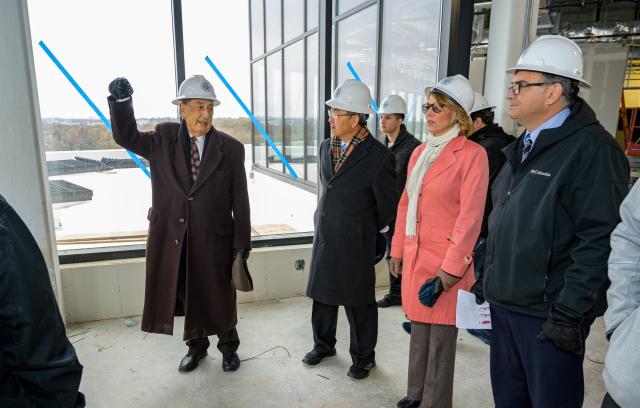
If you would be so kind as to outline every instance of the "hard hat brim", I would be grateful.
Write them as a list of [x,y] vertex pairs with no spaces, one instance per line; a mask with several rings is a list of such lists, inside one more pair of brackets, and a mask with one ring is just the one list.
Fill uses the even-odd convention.
[[428,97],[434,91],[436,91],[446,96],[446,97],[450,99],[460,106],[467,114],[470,118],[471,113],[470,110],[465,109],[463,105],[454,97],[445,91],[440,88],[436,86],[432,87],[426,87],[424,91],[425,95],[425,97]]
[[569,75],[565,72],[558,71],[552,68],[545,68],[538,66],[531,65],[527,65],[523,64],[514,66],[504,71],[509,74],[515,74],[516,71],[530,71],[544,73],[561,76],[569,79],[578,81],[580,84],[580,86],[586,88],[586,89],[591,88],[591,84],[583,79],[578,77]]
[[492,110],[496,108],[496,106],[485,106],[487,107],[482,107],[478,109],[473,110],[473,109],[468,113],[473,114],[480,111],[490,109]]
[[181,101],[189,99],[200,99],[209,100],[213,101],[213,105],[214,107],[220,105],[221,103],[219,100],[210,98],[198,98],[182,96],[178,96],[177,98],[172,101],[172,104],[177,105],[179,105]]
[[362,114],[376,114],[376,111],[369,106],[367,107],[366,112],[358,112],[356,111],[351,107],[341,103],[333,98],[325,102],[325,105],[337,109],[341,109],[350,112]]

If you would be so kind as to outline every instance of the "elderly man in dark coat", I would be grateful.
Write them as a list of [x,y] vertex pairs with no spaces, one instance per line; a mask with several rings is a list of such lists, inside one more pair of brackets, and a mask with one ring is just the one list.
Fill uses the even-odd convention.
[[142,331],[172,335],[174,316],[185,316],[183,337],[190,349],[178,367],[181,372],[192,371],[207,354],[210,335],[218,335],[218,348],[223,355],[222,367],[224,371],[235,371],[240,364],[237,352],[240,341],[235,327],[237,323],[236,291],[231,282],[231,268],[233,259],[237,256],[247,258],[250,250],[250,224],[249,203],[244,165],[245,148],[240,142],[212,126],[213,107],[219,104],[212,86],[203,76],[197,75],[184,80],[179,89],[179,96],[172,102],[180,107],[181,123],[159,123],[153,131],[141,132],[137,130],[131,98],[132,88],[126,78],[116,78],[109,86],[109,100],[114,140],[121,146],[147,159],[150,163],[152,178],[152,208],[148,209],[149,229],[146,258],[146,287]]
[[320,165],[320,191],[318,207],[315,214],[315,232],[307,295],[313,299],[312,322],[315,348],[304,357],[303,362],[310,365],[318,364],[325,357],[335,355],[337,317],[339,304],[344,306],[351,329],[350,352],[353,364],[347,374],[356,379],[366,378],[371,368],[375,366],[375,347],[377,340],[377,306],[375,300],[375,278],[374,261],[377,232],[385,228],[393,220],[397,198],[397,190],[394,155],[370,134],[366,126],[368,114],[375,113],[368,104],[371,98],[368,87],[360,81],[346,80],[334,91],[333,98],[327,101],[332,137],[321,144],[319,161]]

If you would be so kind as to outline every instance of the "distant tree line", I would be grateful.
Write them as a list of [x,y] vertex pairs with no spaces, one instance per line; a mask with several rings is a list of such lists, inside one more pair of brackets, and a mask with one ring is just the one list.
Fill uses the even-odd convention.
[[[43,121],[42,127],[46,151],[93,150],[116,149],[120,148],[113,140],[111,134],[104,125],[92,121],[47,119]],[[247,118],[214,118],[213,124],[216,129],[226,133],[237,139],[244,144],[251,144],[251,121]],[[153,118],[151,119],[139,119],[138,126],[139,130],[144,131],[152,130],[157,123],[176,120],[172,118]]]

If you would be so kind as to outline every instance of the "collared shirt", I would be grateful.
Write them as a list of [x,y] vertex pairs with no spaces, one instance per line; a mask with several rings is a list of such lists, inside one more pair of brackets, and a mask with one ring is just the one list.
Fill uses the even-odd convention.
[[349,144],[349,142],[345,142],[343,141],[341,142],[340,153],[343,154],[344,154],[344,152],[347,148]]
[[[205,139],[205,135],[201,135],[203,136],[196,136],[195,139],[196,139],[196,143],[198,150],[200,159],[201,161],[203,157],[204,145]],[[193,136],[190,134],[189,133],[190,138],[192,138],[195,136]]]
[[525,133],[525,139],[527,136],[531,139],[532,145],[532,149],[539,135],[542,130],[560,127],[571,113],[570,108],[566,107],[560,111],[531,132]]

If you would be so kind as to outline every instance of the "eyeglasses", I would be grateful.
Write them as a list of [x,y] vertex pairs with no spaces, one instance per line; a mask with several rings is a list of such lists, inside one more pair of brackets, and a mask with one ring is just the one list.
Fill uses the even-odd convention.
[[432,109],[434,113],[440,113],[447,106],[445,105],[439,105],[436,103],[426,103],[422,105],[422,112],[426,114],[429,109]]
[[539,86],[551,85],[558,82],[543,82],[531,83],[519,81],[517,82],[512,82],[510,86],[507,87],[507,91],[511,91],[514,95],[519,95],[521,91],[522,88],[525,88]]
[[327,112],[328,116],[333,118],[341,116],[351,116],[355,115],[354,113],[350,113],[348,112],[344,114],[339,114],[335,111],[331,109],[328,109]]

